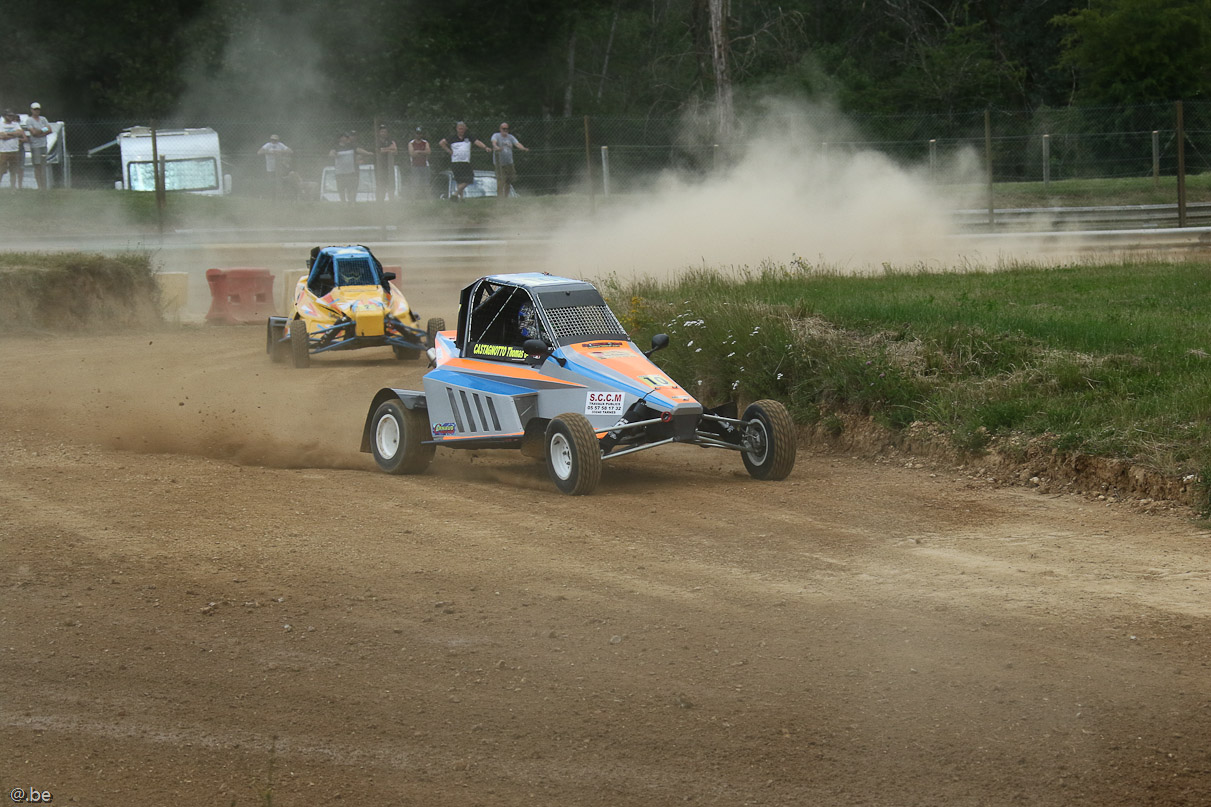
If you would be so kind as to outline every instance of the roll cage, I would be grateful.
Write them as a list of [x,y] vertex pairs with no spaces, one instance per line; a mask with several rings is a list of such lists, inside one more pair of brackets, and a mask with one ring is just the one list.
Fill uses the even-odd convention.
[[308,263],[309,270],[307,282],[307,288],[318,297],[326,296],[337,286],[358,286],[379,285],[389,294],[389,281],[385,276],[381,264],[369,250],[363,247],[334,249],[317,247],[312,250]]
[[[455,343],[462,356],[501,358],[524,362],[524,356],[514,352],[493,355],[476,349],[479,344],[521,349],[527,339],[538,338],[552,348],[594,339],[604,339],[629,341],[629,337],[596,288],[587,283],[577,282],[528,286],[507,282],[495,277],[486,277],[465,288],[460,296],[460,310]],[[529,306],[537,333],[523,334],[520,323],[524,306]]]

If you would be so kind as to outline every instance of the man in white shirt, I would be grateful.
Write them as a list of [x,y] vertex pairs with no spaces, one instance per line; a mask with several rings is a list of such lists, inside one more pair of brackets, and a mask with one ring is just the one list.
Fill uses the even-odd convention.
[[24,167],[21,163],[21,145],[28,138],[25,130],[20,124],[18,115],[11,110],[5,110],[0,121],[0,181],[7,172],[9,176],[10,187],[21,188],[23,181]]
[[450,170],[456,185],[456,192],[449,198],[453,201],[462,201],[466,187],[474,182],[474,174],[471,165],[471,146],[474,145],[491,154],[491,149],[470,133],[465,122],[457,121],[454,133],[438,142],[450,157]]
[[278,134],[271,134],[269,140],[258,150],[258,154],[265,157],[266,177],[273,196],[277,197],[283,179],[290,171],[290,159],[293,154],[293,150],[280,140]]
[[37,186],[39,190],[47,189],[46,166],[47,138],[52,131],[49,121],[42,114],[42,108],[39,102],[33,102],[30,106],[30,112],[23,122],[23,126],[27,134],[29,149]]

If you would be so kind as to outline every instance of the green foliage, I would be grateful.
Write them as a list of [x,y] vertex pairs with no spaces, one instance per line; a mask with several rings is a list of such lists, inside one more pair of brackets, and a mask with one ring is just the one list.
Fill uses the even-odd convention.
[[1074,69],[1080,79],[1078,98],[1091,102],[1119,105],[1194,98],[1207,95],[1211,87],[1211,0],[1093,0],[1086,7],[1073,9],[1053,21],[1066,30],[1060,64]]
[[799,261],[789,266],[767,266],[726,274],[695,269],[673,283],[614,284],[609,296],[644,314],[630,320],[645,333],[666,330],[674,340],[660,362],[708,405],[733,397],[745,400],[767,397],[783,400],[801,422],[839,423],[842,415],[866,415],[896,430],[918,420],[938,424],[962,450],[978,452],[997,439],[1045,436],[1058,450],[1130,458],[1166,473],[1184,474],[1211,462],[1211,267],[1203,263],[1139,263],[938,273],[893,270],[880,277],[849,277]]
[[[4,6],[10,66],[0,76],[0,96],[39,99],[58,114],[75,119],[166,120],[172,117],[262,119],[397,116],[417,119],[619,115],[644,118],[707,110],[715,92],[702,0],[585,0],[574,5],[545,0],[514,4],[404,0],[349,0],[338,9],[312,0],[100,0],[74,8],[69,26],[60,7],[37,0],[11,0]],[[1069,104],[1074,70],[1083,96],[1111,105],[1207,94],[1209,0],[1034,0],[1028,3],[880,3],[856,8],[843,0],[788,0],[780,3],[731,3],[727,19],[729,75],[741,110],[770,93],[836,101],[843,111],[885,115],[952,114],[992,107],[1014,109]]]

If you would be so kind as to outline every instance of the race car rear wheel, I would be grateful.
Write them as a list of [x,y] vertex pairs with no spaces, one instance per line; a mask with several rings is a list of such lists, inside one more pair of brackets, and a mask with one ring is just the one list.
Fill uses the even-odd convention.
[[444,318],[430,318],[427,322],[428,347],[434,347],[437,333],[446,329]]
[[421,443],[429,435],[429,424],[425,415],[417,411],[407,409],[399,400],[389,400],[382,403],[375,411],[371,425],[372,453],[380,469],[390,474],[416,474],[424,471],[434,456],[435,446]]
[[774,400],[761,400],[748,405],[742,419],[748,422],[743,438],[744,449],[742,456],[746,469],[753,478],[774,481],[786,478],[794,467],[797,448],[797,438],[794,423],[784,405]]
[[299,318],[291,321],[289,326],[290,344],[290,350],[294,368],[308,368],[310,361],[309,339],[305,322]]
[[546,460],[549,476],[561,492],[572,495],[583,495],[593,492],[600,479],[602,462],[599,441],[589,421],[580,413],[566,413],[553,419],[546,428]]

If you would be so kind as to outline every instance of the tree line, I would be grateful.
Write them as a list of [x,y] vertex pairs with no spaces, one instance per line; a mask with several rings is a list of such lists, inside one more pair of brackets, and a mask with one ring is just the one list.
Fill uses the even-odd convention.
[[74,0],[57,4],[37,0],[7,0],[8,60],[0,76],[0,104],[19,109],[38,99],[53,117],[102,120],[316,117],[472,118],[601,115],[649,117],[708,110],[722,124],[770,96],[827,100],[842,110],[879,115],[962,112],[988,107],[1029,110],[1046,106],[1131,104],[1211,98],[1211,0],[720,0],[518,0],[490,3],[465,0],[348,0],[340,4],[301,0]]

